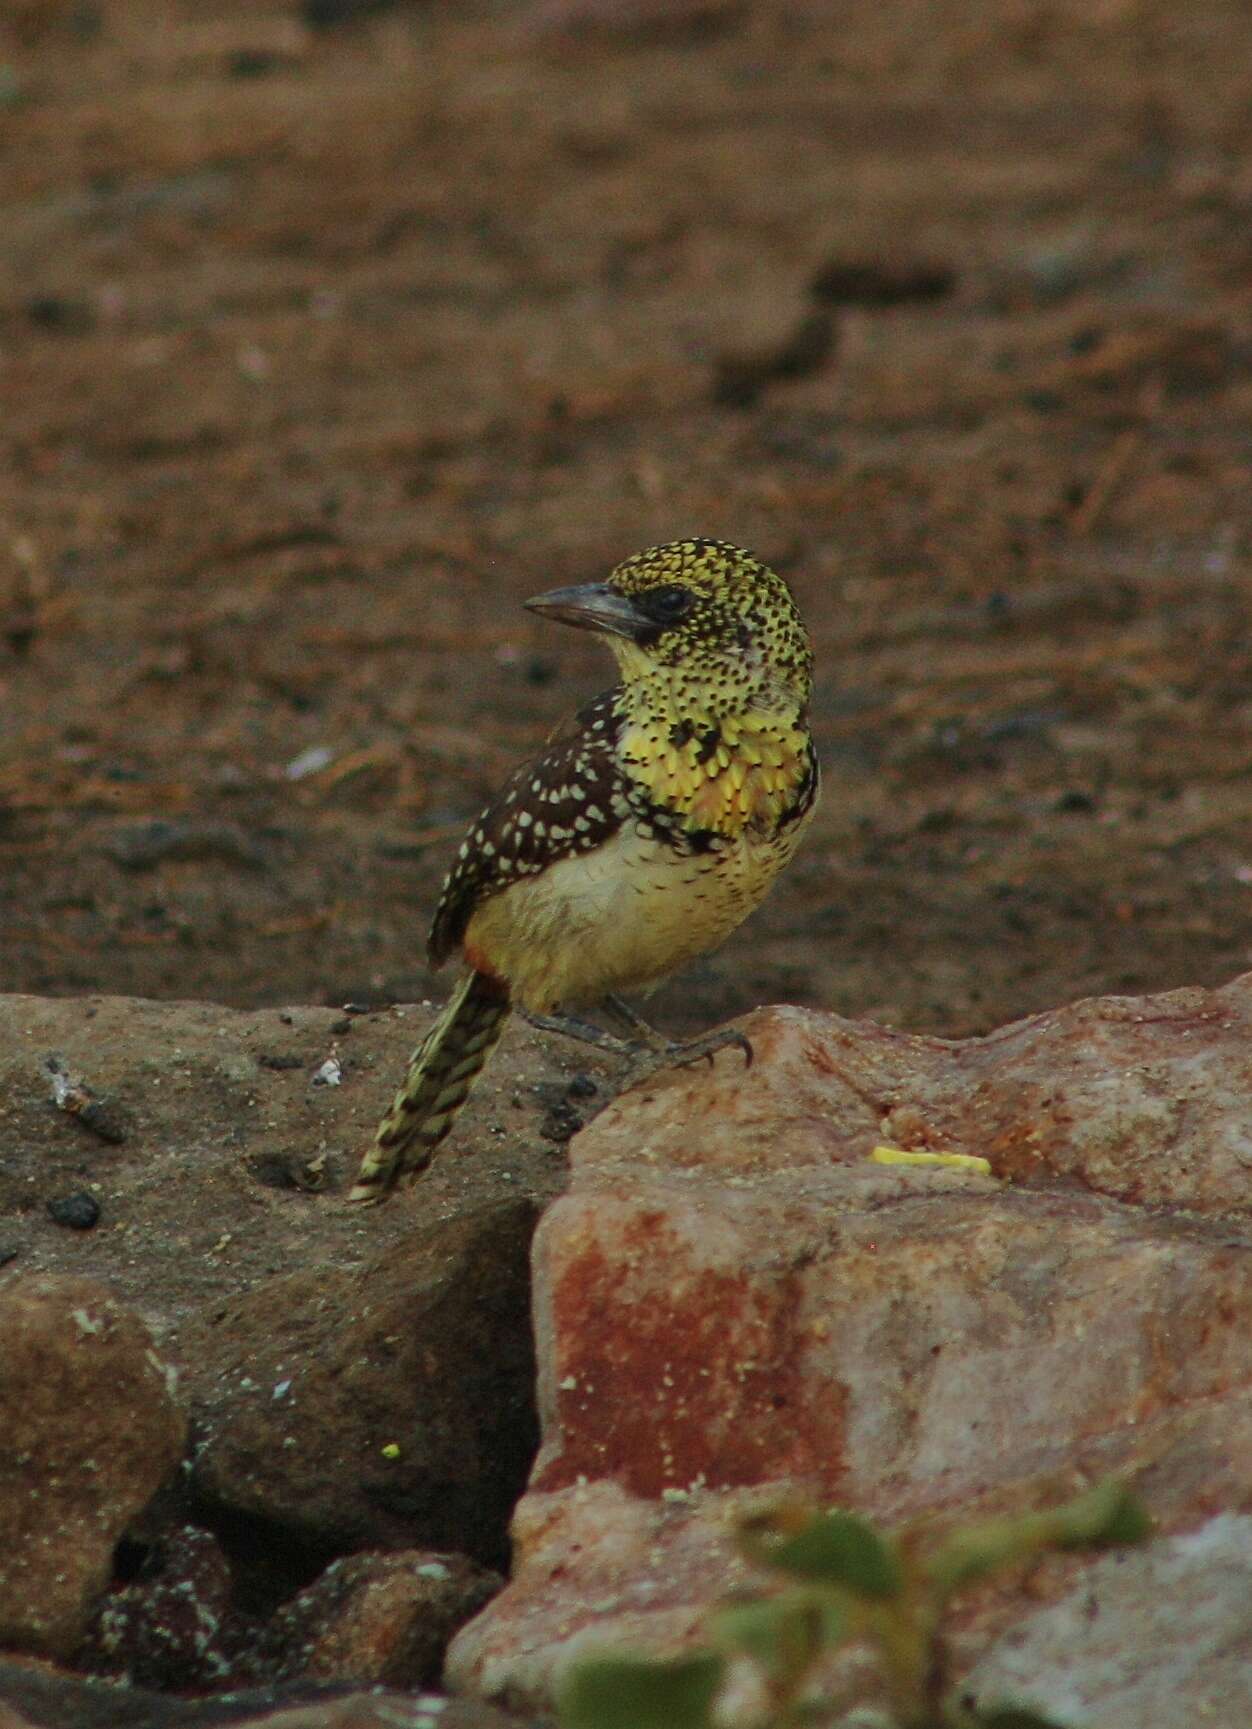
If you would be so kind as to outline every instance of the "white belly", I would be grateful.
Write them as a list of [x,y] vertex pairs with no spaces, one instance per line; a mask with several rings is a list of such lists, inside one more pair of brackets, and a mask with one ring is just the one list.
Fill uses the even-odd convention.
[[532,1012],[550,1012],[560,1005],[593,1002],[611,992],[645,990],[698,955],[718,946],[761,901],[774,876],[795,850],[804,823],[792,824],[782,839],[767,841],[748,832],[715,851],[683,857],[627,822],[612,840],[588,854],[563,860],[487,899],[471,917],[464,945],[473,962],[486,965],[509,983],[515,1000]]

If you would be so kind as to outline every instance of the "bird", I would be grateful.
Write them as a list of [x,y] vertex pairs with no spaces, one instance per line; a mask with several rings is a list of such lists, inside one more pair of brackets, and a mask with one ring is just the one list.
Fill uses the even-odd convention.
[[808,720],[813,661],[809,636],[785,581],[750,553],[725,541],[692,537],[645,549],[620,562],[604,581],[557,588],[523,603],[535,614],[604,636],[617,661],[618,681],[554,734],[537,757],[519,767],[470,828],[447,875],[432,923],[427,950],[434,969],[459,953],[464,970],[446,1005],[413,1054],[404,1080],[362,1159],[349,1201],[376,1202],[426,1169],[515,1009],[536,1024],[623,1048],[567,1011],[605,1003],[671,1063],[692,1061],[732,1042],[752,1051],[742,1032],[721,1030],[684,1044],[671,1044],[652,1033],[618,993],[646,993],[690,961],[716,947],[751,913],[795,851],[819,795],[819,766]]

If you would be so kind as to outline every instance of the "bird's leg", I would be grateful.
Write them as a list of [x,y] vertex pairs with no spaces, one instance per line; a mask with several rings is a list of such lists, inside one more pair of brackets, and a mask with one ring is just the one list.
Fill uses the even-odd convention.
[[734,1028],[721,1028],[687,1041],[672,1041],[652,1026],[630,1005],[617,995],[608,995],[603,1004],[633,1031],[636,1048],[643,1047],[657,1058],[656,1067],[689,1066],[707,1057],[711,1064],[715,1052],[733,1045],[744,1051],[745,1067],[752,1065],[754,1053],[752,1045],[745,1034]]
[[524,1019],[537,1029],[558,1034],[592,1046],[607,1053],[632,1059],[632,1082],[659,1068],[690,1065],[706,1058],[710,1061],[718,1050],[735,1045],[744,1052],[746,1067],[751,1065],[754,1053],[747,1036],[736,1028],[722,1028],[688,1041],[673,1041],[653,1027],[620,997],[611,994],[603,999],[604,1005],[622,1023],[629,1027],[633,1037],[618,1038],[587,1020],[569,1014],[542,1014],[521,1010]]
[[540,1014],[521,1009],[521,1014],[529,1024],[539,1030],[558,1034],[615,1055],[635,1055],[639,1047],[632,1041],[616,1037],[586,1020],[567,1014]]
[[644,1019],[629,1003],[615,993],[603,997],[603,1005],[620,1023],[629,1029],[632,1036],[631,1043],[637,1048],[641,1048],[660,1054],[668,1053],[674,1046],[674,1042]]

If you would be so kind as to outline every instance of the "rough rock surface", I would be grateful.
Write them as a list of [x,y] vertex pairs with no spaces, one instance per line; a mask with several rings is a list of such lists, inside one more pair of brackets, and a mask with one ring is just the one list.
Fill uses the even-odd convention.
[[529,1285],[527,1243],[535,1208],[521,1196],[421,1228],[357,1271],[322,1267],[271,1280],[227,1310],[214,1329],[218,1376],[198,1402],[193,1485],[210,1520],[244,1518],[272,1522],[297,1543],[334,1553],[366,1543],[404,1546],[416,1532],[429,1542],[491,1558],[500,1554],[500,1536],[535,1452],[533,1348],[525,1319]]
[[[727,1506],[781,1479],[888,1519],[1042,1500],[1091,1475],[1132,1470],[1167,1524],[1252,1504],[1252,1180],[1247,1099],[1252,1095],[1252,977],[1219,991],[1077,1004],[977,1040],[947,1044],[787,1009],[764,1011],[747,1024],[758,1058],[745,1073],[730,1052],[708,1070],[670,1074],[610,1107],[572,1144],[573,1190],[546,1214],[534,1246],[543,1448],[516,1523],[515,1582],[453,1643],[448,1672],[460,1688],[539,1702],[571,1649],[588,1641],[680,1641],[709,1597],[733,1579],[724,1548]],[[995,1176],[876,1165],[866,1157],[877,1142],[986,1155]]]
[[75,1655],[76,1666],[96,1675],[108,1675],[136,1686],[181,1691],[224,1684],[231,1675],[234,1651],[245,1626],[234,1605],[234,1586],[230,1565],[220,1545],[211,1532],[183,1523],[147,1545],[135,1577],[115,1580],[101,1603],[84,1646]]
[[502,1587],[501,1577],[457,1555],[410,1551],[349,1556],[333,1563],[317,1581],[281,1608],[266,1631],[263,1650],[272,1655],[272,1672],[279,1680],[303,1676],[324,1681],[372,1682],[411,1690],[436,1683],[449,1636]]
[[[538,1205],[564,1182],[564,1145],[549,1134],[553,1098],[578,1079],[577,1115],[561,1114],[564,1138],[606,1092],[606,1064],[581,1047],[512,1027],[445,1154],[417,1187],[378,1209],[347,1208],[339,1192],[427,1020],[422,1010],[358,1013],[302,1008],[245,1013],[207,1004],[0,997],[0,1255],[9,1279],[73,1267],[100,1277],[149,1316],[163,1351],[178,1363],[196,1427],[198,1504],[185,1510],[223,1535],[234,1562],[273,1573],[264,1586],[271,1603],[299,1588],[347,1545],[463,1547],[469,1531],[484,1560],[503,1559],[507,1513],[524,1480],[535,1435],[526,1250]],[[87,1234],[60,1231],[45,1211],[48,1196],[81,1187],[100,1200],[101,1222]],[[53,1103],[48,1058],[94,1094],[113,1139]],[[318,1080],[333,1061],[338,1085]]]
[[[272,1612],[351,1546],[474,1548],[488,1562],[507,1556],[506,1522],[537,1442],[527,1252],[537,1207],[565,1178],[564,1139],[606,1091],[605,1064],[582,1049],[514,1027],[471,1103],[458,1137],[417,1189],[376,1210],[348,1209],[338,1193],[425,1023],[421,1010],[362,1013],[300,1008],[243,1013],[206,1004],[0,998],[0,1288],[28,1291],[49,1272],[89,1273],[142,1310],[162,1356],[177,1364],[192,1423],[194,1472],[180,1472],[126,1554],[77,1664],[148,1686],[237,1686],[247,1673],[244,1657]],[[45,1208],[49,1195],[85,1189],[100,1202],[101,1222],[88,1234],[58,1229]],[[95,1101],[91,1113],[57,1109],[50,1059]],[[54,1421],[67,1436],[79,1432],[80,1385],[66,1382]],[[116,1532],[98,1545],[104,1587]],[[58,1650],[77,1643],[83,1622],[76,1616]],[[317,1079],[334,1058],[338,1085]],[[186,1546],[178,1536],[190,1524],[200,1531]]]
[[525,1721],[473,1700],[458,1700],[434,1693],[402,1694],[392,1691],[310,1686],[248,1689],[204,1700],[185,1700],[158,1693],[99,1685],[43,1667],[30,1667],[0,1660],[0,1729],[525,1729]]
[[1180,1729],[1180,1725],[1252,1724],[1252,1518],[1223,1514],[1190,1533],[1161,1541],[1141,1552],[1102,1559],[1088,1568],[1079,1586],[1061,1600],[1019,1623],[977,1666],[967,1683],[970,1700],[987,1709],[1007,1699],[1031,1705],[1063,1723],[1098,1721],[1101,1729]]
[[174,1469],[182,1452],[186,1421],[175,1395],[175,1373],[155,1350],[151,1334],[141,1319],[98,1282],[87,1278],[51,1277],[23,1280],[11,1274],[0,1283],[0,1632],[0,1646],[67,1656],[79,1644],[97,1598],[108,1582],[116,1543]]
[[[516,1579],[455,1641],[448,1674],[458,1687],[543,1709],[557,1665],[584,1642],[678,1643],[735,1567],[727,1555],[726,1511],[783,1478],[890,1519],[1041,1502],[1111,1468],[1137,1471],[1153,1508],[1172,1528],[1252,1505],[1247,1098],[1252,1095],[1252,977],[1220,991],[1082,1004],[957,1045],[791,1010],[763,1011],[750,1026],[757,1060],[662,1075],[609,1108],[572,1142],[573,1190],[545,1216],[534,1248],[543,1448],[516,1523]],[[533,1215],[560,1183],[564,1155],[548,1131],[585,1092],[586,1052],[512,1032],[457,1137],[417,1190],[367,1214],[343,1206],[338,1190],[411,1045],[422,1016],[0,1000],[0,1189],[8,1290],[28,1293],[51,1267],[89,1271],[144,1308],[163,1352],[181,1365],[196,1423],[196,1458],[153,1530],[205,1520],[247,1590],[253,1630],[347,1546],[465,1548],[492,1560],[528,1457],[531,1374],[525,1256]],[[878,1142],[987,1155],[995,1177],[869,1163]],[[963,1622],[955,1644],[963,1673],[1027,1606],[1021,1593]],[[58,1230],[43,1201],[73,1186],[100,1198],[102,1221],[87,1234]],[[53,1108],[45,1059],[52,1053],[100,1100],[102,1119]],[[320,1725],[340,1702],[295,1702],[281,1688],[231,1706],[237,1716],[282,1703]],[[358,1652],[401,1626],[394,1604],[335,1635]],[[206,1549],[205,1605],[223,1602],[220,1557]],[[161,1629],[139,1612],[144,1578],[131,1583],[138,1646]],[[1070,1561],[1047,1576],[1052,1596],[1073,1582]],[[146,1694],[112,1691],[108,1709],[142,1705]],[[149,1643],[150,1675],[172,1680]],[[334,1056],[339,1085],[316,1080]],[[35,1721],[29,1698],[0,1692]],[[57,1410],[80,1408],[76,1383]]]

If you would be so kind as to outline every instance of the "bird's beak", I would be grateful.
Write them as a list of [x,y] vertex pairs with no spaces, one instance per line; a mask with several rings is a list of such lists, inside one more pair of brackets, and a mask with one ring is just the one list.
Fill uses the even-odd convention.
[[602,583],[590,583],[553,590],[525,601],[524,605],[530,610],[578,628],[634,639],[647,624],[628,599]]

